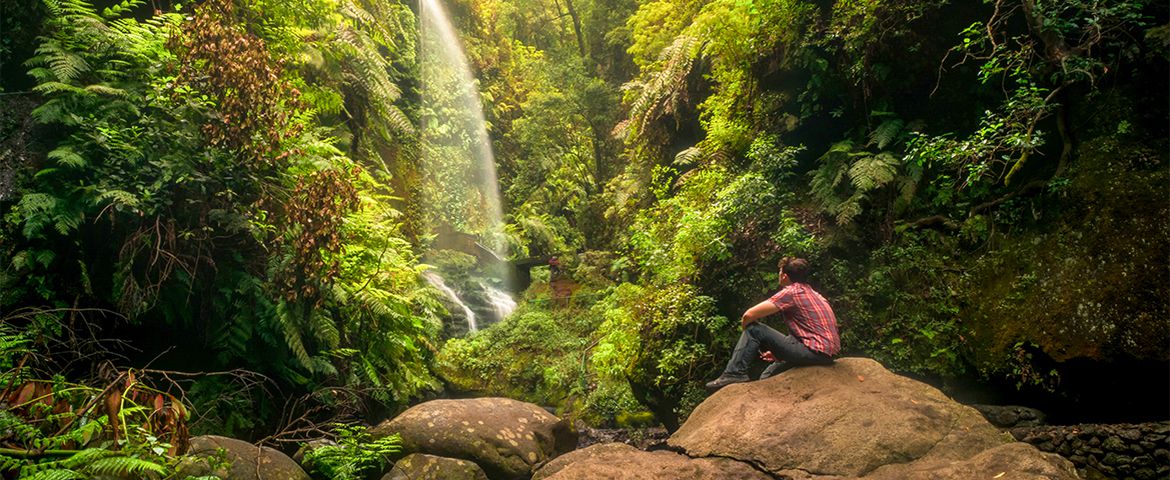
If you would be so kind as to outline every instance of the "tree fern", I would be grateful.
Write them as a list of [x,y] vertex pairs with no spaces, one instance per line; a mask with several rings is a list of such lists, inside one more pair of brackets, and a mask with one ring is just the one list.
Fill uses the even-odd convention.
[[870,192],[894,183],[897,178],[901,163],[900,158],[889,152],[874,154],[860,149],[851,141],[846,140],[835,144],[820,158],[821,165],[818,169],[811,172],[810,191],[821,205],[823,211],[833,216],[838,225],[846,225],[863,212],[863,206]]
[[638,92],[630,105],[628,118],[629,122],[622,133],[628,141],[645,132],[651,123],[667,115],[674,115],[687,100],[688,87],[686,79],[690,74],[700,51],[701,43],[697,37],[681,35],[660,53],[658,64],[660,69],[650,74],[649,79],[633,81],[623,86],[624,90]]

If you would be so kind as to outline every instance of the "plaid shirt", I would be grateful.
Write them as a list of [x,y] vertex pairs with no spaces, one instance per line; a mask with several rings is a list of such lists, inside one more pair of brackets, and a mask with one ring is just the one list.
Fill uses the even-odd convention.
[[771,302],[779,308],[792,334],[811,350],[834,356],[841,350],[835,315],[828,303],[820,294],[804,283],[794,283],[785,287],[770,298]]

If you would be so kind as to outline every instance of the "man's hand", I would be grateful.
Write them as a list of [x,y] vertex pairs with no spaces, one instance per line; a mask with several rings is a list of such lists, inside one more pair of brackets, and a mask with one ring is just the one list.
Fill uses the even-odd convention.
[[765,361],[768,362],[774,362],[777,360],[776,359],[771,351],[764,351],[760,353],[760,358]]
[[741,317],[741,328],[746,329],[747,326],[760,319],[779,311],[778,307],[774,305],[771,301],[765,300],[744,312]]

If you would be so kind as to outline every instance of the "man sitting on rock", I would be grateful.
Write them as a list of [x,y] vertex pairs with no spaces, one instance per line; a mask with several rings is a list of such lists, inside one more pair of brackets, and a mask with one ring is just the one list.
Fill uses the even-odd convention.
[[[778,373],[780,369],[795,366],[832,364],[832,356],[840,351],[840,342],[834,313],[826,300],[806,283],[809,271],[809,264],[805,259],[785,257],[779,263],[779,282],[781,290],[768,299],[752,307],[743,313],[741,320],[743,331],[727,366],[720,377],[706,384],[708,390],[715,391],[729,384],[750,381],[747,373],[753,357],[758,354],[763,360],[773,362],[759,378],[763,379]],[[758,322],[759,319],[777,312],[782,314],[792,335],[786,335]]]

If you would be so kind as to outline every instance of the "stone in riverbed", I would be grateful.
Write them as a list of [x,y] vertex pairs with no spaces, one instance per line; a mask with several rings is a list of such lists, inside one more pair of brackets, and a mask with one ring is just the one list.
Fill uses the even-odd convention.
[[505,398],[479,398],[455,400],[435,400],[414,406],[393,419],[383,422],[369,431],[373,437],[379,438],[396,433],[401,434],[404,453],[422,453],[471,461],[477,464],[493,479],[526,479],[537,468],[555,457],[576,447],[576,435],[568,424],[536,405]]
[[179,468],[180,478],[215,475],[221,478],[236,480],[259,480],[270,479],[293,480],[311,480],[299,465],[285,454],[269,447],[258,447],[245,441],[214,435],[191,437],[186,458]]
[[489,480],[482,469],[474,463],[469,461],[423,454],[411,454],[398,461],[390,472],[383,476],[380,480]]

